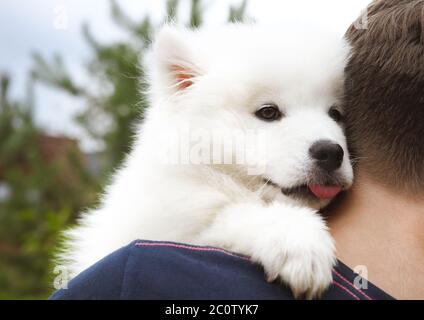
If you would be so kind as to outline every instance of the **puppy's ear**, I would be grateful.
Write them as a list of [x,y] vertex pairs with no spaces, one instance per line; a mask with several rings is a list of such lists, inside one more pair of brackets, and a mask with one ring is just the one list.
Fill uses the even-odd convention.
[[182,31],[170,26],[164,26],[157,36],[153,51],[155,59],[158,79],[162,88],[170,93],[183,92],[192,86],[195,82],[197,77],[201,76],[203,72],[199,65],[198,57],[196,57],[195,51],[190,45],[188,37],[188,31]]

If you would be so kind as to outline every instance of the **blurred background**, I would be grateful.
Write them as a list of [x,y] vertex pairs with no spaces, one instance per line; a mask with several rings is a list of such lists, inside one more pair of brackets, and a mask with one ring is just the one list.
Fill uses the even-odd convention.
[[296,20],[311,24],[318,23],[342,34],[366,6],[369,0],[121,0],[70,0],[12,1],[0,0],[0,299],[45,299],[53,290],[53,264],[50,259],[60,240],[60,232],[74,223],[79,212],[97,203],[99,193],[112,171],[121,161],[129,149],[135,121],[142,119],[146,101],[137,88],[144,74],[138,63],[149,47],[155,31],[164,23],[171,20],[191,28],[241,21],[272,22]]

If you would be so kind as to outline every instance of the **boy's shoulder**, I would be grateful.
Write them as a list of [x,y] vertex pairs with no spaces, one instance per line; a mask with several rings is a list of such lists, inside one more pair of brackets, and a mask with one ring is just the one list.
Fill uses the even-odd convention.
[[[156,299],[183,300],[187,299],[224,300],[290,300],[294,299],[289,289],[277,283],[266,283],[263,270],[246,257],[218,248],[197,246],[177,243],[137,240],[111,254],[84,271],[69,282],[67,289],[60,289],[53,294],[50,299]],[[333,271],[333,284],[324,295],[323,299],[331,300],[336,299],[357,300],[380,299],[389,299],[390,297],[368,282],[368,289],[357,289],[353,284],[358,275],[340,262]]]

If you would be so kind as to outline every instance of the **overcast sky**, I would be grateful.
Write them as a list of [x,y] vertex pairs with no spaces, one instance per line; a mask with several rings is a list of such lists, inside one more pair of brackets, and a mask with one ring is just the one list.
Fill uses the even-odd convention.
[[[84,65],[90,56],[90,52],[81,35],[81,24],[87,21],[96,37],[103,41],[113,41],[126,35],[110,21],[110,1],[104,0],[41,0],[37,1],[23,0],[0,0],[0,72],[6,72],[13,76],[13,97],[23,97],[26,75],[31,66],[31,53],[35,51],[48,57],[55,53],[61,54],[76,78],[85,80]],[[294,20],[322,25],[343,34],[346,29],[371,0],[249,0],[248,14],[259,22],[277,22]],[[73,116],[85,107],[83,103],[56,91],[42,86],[37,86],[36,97],[36,121],[52,134],[65,134],[80,139],[82,147],[86,150],[91,150],[96,147],[73,122]],[[117,0],[129,15],[137,19],[149,14],[159,21],[163,16],[166,0]],[[238,4],[241,0],[205,0],[206,16],[206,23],[212,25],[224,23],[227,17],[229,4]],[[183,9],[189,5],[190,0],[180,0],[182,4],[181,13],[187,15],[188,11]]]

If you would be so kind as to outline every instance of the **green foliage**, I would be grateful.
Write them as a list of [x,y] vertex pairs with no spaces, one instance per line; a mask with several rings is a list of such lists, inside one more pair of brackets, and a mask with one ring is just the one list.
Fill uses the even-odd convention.
[[[62,156],[48,161],[43,151],[42,130],[35,125],[31,105],[31,94],[27,99],[29,103],[13,102],[8,98],[10,82],[5,76],[0,83],[0,298],[45,298],[51,291],[51,257],[58,243],[60,231],[74,221],[78,212],[95,203],[96,196],[113,168],[119,164],[129,149],[134,132],[136,121],[143,117],[143,110],[147,107],[145,97],[140,87],[146,73],[138,64],[149,48],[154,32],[161,24],[171,22],[178,23],[179,0],[168,0],[166,4],[166,15],[159,25],[154,25],[148,14],[140,21],[133,21],[117,3],[111,0],[111,14],[113,21],[129,35],[129,40],[105,44],[98,41],[86,24],[81,33],[91,48],[92,56],[85,67],[90,80],[90,86],[79,83],[73,78],[60,55],[55,55],[50,60],[34,52],[34,65],[31,75],[35,80],[83,100],[87,107],[75,120],[92,138],[104,145],[102,175],[94,177],[89,174],[77,149],[70,144]],[[203,14],[204,8],[202,0],[191,0],[189,21],[184,24],[192,28],[200,27],[204,20]],[[228,20],[232,22],[244,20],[247,1],[242,1],[240,6],[230,8]],[[9,190],[9,197],[1,199],[5,185]]]
[[[3,191],[0,201],[0,298],[44,298],[50,290],[47,285],[49,277],[48,269],[52,250],[55,246],[59,233],[71,220],[73,214],[93,201],[94,191],[94,185],[75,159],[72,148],[60,159],[53,159],[47,162],[41,151],[41,130],[35,126],[31,109],[26,104],[10,102],[8,98],[9,79],[2,76],[2,96],[0,108],[0,187]],[[68,167],[73,167],[80,177],[76,183],[68,184],[62,176],[64,165]]]
[[246,17],[247,1],[248,0],[243,0],[239,7],[230,7],[229,20],[228,18],[229,21],[234,23],[236,22],[240,22],[244,21]]
[[200,0],[192,0],[191,4],[191,8],[190,21],[188,25],[188,26],[192,28],[196,28],[200,27],[203,21],[202,13],[201,2]]

